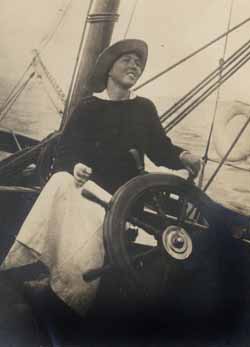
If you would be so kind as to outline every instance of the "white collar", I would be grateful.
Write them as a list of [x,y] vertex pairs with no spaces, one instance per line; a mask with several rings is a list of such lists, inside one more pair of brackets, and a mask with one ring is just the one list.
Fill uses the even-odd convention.
[[[108,94],[107,89],[103,90],[102,92],[98,93],[95,93],[92,95],[100,99],[105,100],[111,100]],[[134,99],[136,98],[136,94],[132,91],[130,91],[129,98],[127,99]]]

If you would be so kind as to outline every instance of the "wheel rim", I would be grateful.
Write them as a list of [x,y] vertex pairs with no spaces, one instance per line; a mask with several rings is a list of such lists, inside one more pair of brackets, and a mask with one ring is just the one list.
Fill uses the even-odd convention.
[[[107,214],[104,223],[104,232],[106,249],[112,263],[120,269],[131,281],[141,288],[147,286],[143,277],[145,277],[146,265],[154,262],[156,257],[161,263],[165,263],[166,267],[182,266],[186,263],[194,261],[197,250],[197,245],[207,232],[209,226],[208,219],[204,215],[209,200],[204,200],[204,196],[199,196],[195,187],[193,188],[185,181],[177,177],[172,178],[166,175],[156,174],[150,174],[143,177],[138,177],[127,184],[117,192],[113,199],[111,209]],[[131,241],[129,235],[135,228],[138,235],[134,241]],[[182,207],[186,203],[186,210],[184,219]],[[141,240],[146,236],[147,242],[145,243]],[[164,272],[169,271],[169,269],[164,269]],[[141,187],[137,188],[138,182]]]

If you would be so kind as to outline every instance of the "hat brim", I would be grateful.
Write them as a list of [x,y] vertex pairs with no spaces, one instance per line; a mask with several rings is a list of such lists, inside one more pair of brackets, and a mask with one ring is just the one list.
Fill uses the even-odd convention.
[[112,45],[106,48],[99,56],[97,60],[93,74],[91,80],[91,88],[93,92],[99,92],[103,91],[106,87],[107,80],[107,76],[112,66],[117,59],[124,54],[129,53],[135,53],[140,57],[142,66],[142,73],[144,69],[147,61],[148,53],[148,47],[146,43],[142,40],[134,39],[128,39],[119,41]]

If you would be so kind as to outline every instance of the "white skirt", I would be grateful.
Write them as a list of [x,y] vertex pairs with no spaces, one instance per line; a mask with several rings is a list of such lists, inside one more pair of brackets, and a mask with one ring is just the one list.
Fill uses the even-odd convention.
[[[81,196],[81,188],[76,187],[73,176],[65,172],[60,172],[53,175],[46,185],[35,203],[18,234],[15,242],[1,266],[2,271],[8,269],[32,263],[38,260],[42,262],[49,268],[50,274],[50,285],[54,292],[68,305],[80,314],[84,314],[95,297],[99,281],[85,282],[82,277],[83,273],[90,269],[103,266],[104,254],[103,233],[102,226],[105,214],[104,209],[97,204],[86,199]],[[88,181],[84,184],[84,188],[94,193],[104,200],[109,201],[111,196],[92,181]]]

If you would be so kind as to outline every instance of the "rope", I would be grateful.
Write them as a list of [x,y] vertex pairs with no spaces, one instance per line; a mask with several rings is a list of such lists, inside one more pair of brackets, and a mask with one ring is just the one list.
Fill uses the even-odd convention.
[[[24,78],[24,77],[34,63],[34,57],[32,60],[24,71],[22,75],[9,94],[1,107],[0,112],[0,116],[10,103],[12,107],[12,100],[16,100],[20,94],[19,91],[16,91],[19,86]],[[44,43],[40,45],[40,51],[45,48],[52,39],[57,31],[59,27],[67,13],[73,0],[70,0],[67,5],[62,14],[62,15],[59,20],[51,34],[48,38]],[[0,120],[1,121],[6,115],[5,113],[4,115]],[[20,91],[22,92],[24,88]],[[10,108],[6,111],[8,112]],[[60,97],[62,96],[61,94]]]
[[23,149],[22,148],[20,142],[19,142],[17,137],[14,131],[10,129],[12,135],[19,151]]
[[[249,167],[243,167],[235,164],[231,162],[226,162],[225,165],[226,166],[230,167],[235,168],[238,170],[244,171],[245,172],[249,172]],[[220,160],[209,158],[208,157],[208,161],[215,163],[219,163],[220,161]]]
[[84,40],[86,33],[88,21],[87,21],[90,14],[90,12],[92,8],[94,0],[90,0],[84,25],[78,50],[75,64],[71,80],[65,105],[64,115],[62,125],[61,123],[61,128],[63,128],[65,123],[66,123],[68,117],[69,107],[70,109],[70,104],[73,92],[74,84],[77,75],[77,71],[79,64],[80,58]]
[[[216,83],[213,85],[197,99],[190,105],[185,109],[178,119],[175,119],[174,121],[169,127],[167,126],[164,128],[166,132],[170,131],[190,113],[198,106],[218,88],[218,83]],[[226,74],[222,77],[225,77],[222,82],[223,84],[228,79],[235,73],[245,64],[250,60],[250,58],[249,53],[245,60],[235,69],[234,70],[232,69]]]
[[250,21],[250,17],[248,17],[248,18],[238,24],[229,30],[230,31],[225,32],[206,44],[201,47],[172,65],[159,73],[150,78],[135,88],[134,91],[138,90],[143,87],[152,82],[163,75],[170,71],[181,64],[187,61],[191,58],[204,50],[223,38],[227,35],[231,33]]
[[249,117],[237,135],[234,141],[233,141],[225,155],[216,169],[209,179],[203,190],[205,192],[209,187],[215,177],[230,154],[234,147],[237,143],[240,138],[247,127],[250,123],[250,117]]
[[[229,31],[231,26],[232,16],[234,1],[235,0],[231,0],[231,4],[229,12],[229,16],[227,28],[227,31]],[[223,55],[223,60],[226,54],[228,44],[228,40],[229,36],[228,33],[225,38],[224,48]]]
[[52,40],[66,15],[71,5],[73,0],[70,0],[66,6],[63,12],[55,26],[51,33],[48,37],[44,42],[45,43],[41,43],[39,50],[41,52],[48,44],[51,40]]
[[[35,51],[35,58],[34,63],[36,62],[41,66],[43,72],[54,90],[58,97],[61,101],[64,105],[65,103],[65,95],[63,91],[60,87],[56,80],[49,71],[42,60],[42,59],[38,51],[36,49]],[[34,65],[35,70],[36,68],[35,63]]]
[[15,95],[14,93],[11,98],[9,98],[8,102],[6,102],[5,106],[1,111],[1,113],[2,115],[5,110],[7,113],[6,109],[10,106],[12,105],[13,101],[14,100],[15,100],[17,95],[19,95],[20,91],[23,87],[24,83],[25,85],[27,81],[27,79],[20,87],[17,91],[16,89]]
[[209,133],[207,143],[205,150],[205,152],[202,158],[201,167],[200,173],[198,179],[198,187],[201,188],[202,188],[202,186],[204,178],[206,165],[208,161],[208,155],[211,142],[212,138],[213,128],[214,130],[214,125],[216,117],[218,106],[220,94],[221,81],[222,73],[222,68],[223,62],[222,65],[220,60],[220,69],[219,82],[217,92],[215,105],[213,117],[211,124]]
[[57,107],[57,106],[49,92],[46,87],[44,83],[42,78],[41,77],[42,85],[42,86],[46,94],[51,102],[51,103],[56,111],[57,111],[58,114],[61,115],[63,114],[63,111]]
[[[177,111],[184,105],[189,101],[205,87],[211,82],[219,75],[221,71],[220,66],[213,71],[194,87],[186,94],[172,106],[160,116],[161,123],[162,122],[163,122],[170,118]],[[225,70],[242,55],[250,48],[250,40],[249,40],[244,44],[231,55],[224,63],[222,67],[222,70]]]
[[8,103],[6,107],[5,113],[0,113],[0,122],[4,119],[12,107],[15,102],[21,94],[32,78],[34,77],[35,73],[33,72],[26,81],[20,88]]
[[125,33],[123,39],[126,39],[127,35],[131,25],[135,12],[138,2],[138,0],[135,0],[134,4],[129,20],[127,27],[125,31]]
[[[228,43],[228,39],[229,35],[226,35],[225,40],[222,58],[219,61],[219,83],[217,91],[216,100],[214,110],[213,118],[211,124],[205,152],[202,159],[202,165],[198,181],[198,185],[201,189],[202,188],[203,180],[204,180],[205,170],[208,160],[208,155],[211,143],[214,126],[217,114],[220,97],[221,83],[223,69],[223,65],[225,61],[225,59]],[[234,0],[232,0],[229,12],[229,15],[227,27],[227,31],[231,30],[230,29],[232,17],[232,13]]]
[[[212,93],[216,90],[218,86],[218,82],[214,84],[208,89],[198,98],[190,105],[177,117],[172,121],[170,125],[169,124],[164,128],[167,132],[169,131],[176,125],[181,121],[191,112],[203,101]],[[244,59],[237,69],[233,68],[226,74],[222,76],[225,77],[223,81],[224,82],[229,78],[246,63],[249,59],[249,53],[248,56],[244,58]]]
[[[186,108],[183,110],[181,114],[174,119],[166,126],[164,128],[166,132],[170,131],[172,129],[180,122],[191,112],[202,102],[215,91],[218,87],[218,81],[211,86],[202,94],[192,103]],[[250,57],[250,53],[247,53],[239,62],[239,63],[232,67],[228,72],[223,75],[221,80],[221,84],[225,83],[231,76],[235,73],[245,64],[249,61]]]
[[33,63],[33,59],[31,63],[29,63],[29,64],[17,82],[14,86],[9,94],[5,100],[2,106],[1,105],[0,114],[1,114],[3,110],[7,107],[7,105],[12,97],[13,97],[13,95],[16,91],[16,90],[21,83],[24,78],[26,74],[29,70],[31,67]]

